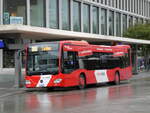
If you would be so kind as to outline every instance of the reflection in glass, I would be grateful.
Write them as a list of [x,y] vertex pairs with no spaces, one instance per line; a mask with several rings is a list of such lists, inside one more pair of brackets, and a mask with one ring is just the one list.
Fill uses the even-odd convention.
[[57,43],[52,43],[48,44],[44,44],[44,46],[42,45],[35,45],[31,46],[28,48],[27,63],[27,75],[41,75],[52,74],[54,75],[58,73],[58,48],[59,48]]
[[81,20],[81,14],[80,3],[75,1],[73,3],[73,30],[76,31],[81,31],[81,24],[80,26]]
[[90,9],[89,5],[84,4],[83,7],[83,15],[84,13],[83,20],[83,31],[89,33],[90,31]]
[[127,28],[127,15],[123,15],[123,33],[126,32]]
[[99,13],[98,15],[99,12],[97,7],[93,7],[93,11],[92,9],[93,13],[93,17],[92,15],[93,19],[93,33],[98,34],[99,32]]
[[31,23],[32,26],[36,26],[43,27],[45,26],[45,12],[44,14],[45,10],[45,0],[30,0],[30,9],[31,7],[30,11]]
[[70,8],[69,2],[70,4],[69,0],[62,0],[62,29],[65,30],[69,30],[70,28],[70,15],[69,12],[70,14],[69,6]]
[[109,13],[109,35],[114,35],[114,13],[115,12],[111,11]]
[[50,25],[49,23],[50,26],[48,27],[53,28],[57,29],[58,27],[58,18],[59,20],[58,15],[58,0],[50,0],[49,5],[49,21]]
[[25,21],[27,20],[26,13],[26,0],[3,0],[4,7],[3,12],[3,23],[6,24],[11,24],[9,23],[10,21],[10,16],[15,17],[23,17],[23,24],[24,24],[28,23]]
[[117,36],[121,36],[121,14],[120,13],[116,13],[116,34]]
[[107,10],[105,9],[101,9],[101,34],[103,35],[107,35]]

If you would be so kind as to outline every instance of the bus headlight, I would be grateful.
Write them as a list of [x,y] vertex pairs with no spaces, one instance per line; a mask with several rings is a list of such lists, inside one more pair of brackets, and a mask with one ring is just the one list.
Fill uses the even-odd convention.
[[31,84],[31,81],[30,80],[26,80],[25,83],[26,84]]
[[53,82],[56,84],[60,83],[62,80],[63,79],[58,78],[60,79],[57,79]]

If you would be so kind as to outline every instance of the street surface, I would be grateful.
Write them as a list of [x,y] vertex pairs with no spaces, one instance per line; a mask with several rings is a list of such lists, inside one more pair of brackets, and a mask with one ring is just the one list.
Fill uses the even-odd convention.
[[[122,83],[121,85],[115,86],[106,85],[89,87],[84,90],[78,90],[74,88],[72,89],[59,90],[49,91],[44,89],[36,90],[25,91],[25,89],[20,89],[20,90],[13,93],[9,92],[0,96],[0,113],[150,113],[150,77],[144,77],[146,78],[136,79],[131,80],[133,81]],[[8,89],[5,89],[1,88],[0,91],[8,90],[12,90],[12,88]]]

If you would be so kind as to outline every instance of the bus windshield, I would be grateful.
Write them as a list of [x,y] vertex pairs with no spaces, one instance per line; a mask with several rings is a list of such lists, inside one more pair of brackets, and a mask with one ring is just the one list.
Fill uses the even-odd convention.
[[59,62],[58,57],[59,44],[57,43],[48,43],[50,44],[45,44],[39,45],[41,44],[37,45],[39,44],[29,46],[27,56],[27,75],[42,75],[51,74],[53,75],[58,74],[58,63],[59,65],[58,60]]

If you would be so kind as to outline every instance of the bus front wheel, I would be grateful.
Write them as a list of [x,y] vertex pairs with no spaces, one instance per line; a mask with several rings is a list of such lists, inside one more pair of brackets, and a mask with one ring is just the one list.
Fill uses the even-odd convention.
[[79,89],[84,89],[86,86],[86,82],[85,77],[82,73],[79,78],[79,87],[78,85]]

